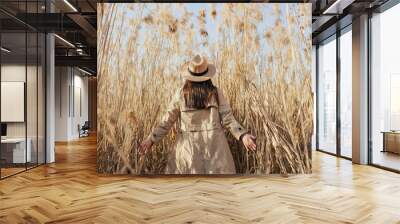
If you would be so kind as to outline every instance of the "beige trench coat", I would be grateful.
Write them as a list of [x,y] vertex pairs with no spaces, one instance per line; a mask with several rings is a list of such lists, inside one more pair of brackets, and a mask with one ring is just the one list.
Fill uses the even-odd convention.
[[170,154],[165,172],[168,174],[234,174],[236,173],[233,159],[223,128],[227,128],[238,141],[242,135],[247,132],[235,119],[232,113],[229,103],[223,95],[222,91],[218,88],[218,101],[214,97],[208,105],[206,109],[194,109],[186,107],[183,95],[182,90],[178,91],[173,98],[168,108],[167,112],[158,126],[153,131],[149,137],[153,143],[159,142],[168,132],[175,123],[177,123],[177,133],[178,131],[177,141],[173,151]]

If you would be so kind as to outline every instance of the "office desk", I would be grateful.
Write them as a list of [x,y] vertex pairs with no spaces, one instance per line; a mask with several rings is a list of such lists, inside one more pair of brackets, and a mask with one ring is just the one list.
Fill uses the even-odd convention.
[[380,132],[383,133],[383,152],[390,152],[400,154],[400,132],[398,131],[394,132],[390,131],[385,131],[387,132]]
[[5,163],[11,163],[18,164],[20,163],[31,162],[31,145],[32,143],[30,138],[27,138],[27,142],[26,153],[25,151],[25,138],[8,138],[4,139],[1,139],[1,154],[2,160],[5,160]]

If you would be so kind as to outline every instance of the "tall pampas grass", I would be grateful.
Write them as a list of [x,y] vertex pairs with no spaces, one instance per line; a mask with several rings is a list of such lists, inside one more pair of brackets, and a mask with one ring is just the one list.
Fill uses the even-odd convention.
[[[195,13],[189,11],[185,4],[114,4],[104,3],[98,5],[98,149],[98,171],[104,173],[141,173],[158,174],[163,173],[168,155],[173,148],[176,136],[175,128],[145,156],[138,156],[138,146],[158,123],[165,112],[172,95],[183,83],[181,75],[186,68],[185,63],[196,53],[194,49],[202,49],[209,53],[210,59],[217,67],[218,73],[213,82],[221,88],[230,102],[235,118],[257,136],[257,152],[246,152],[242,144],[227,133],[229,143],[238,173],[259,174],[282,173],[311,173],[312,102],[311,83],[311,10],[309,4],[216,4],[206,5]],[[207,24],[211,20],[217,27],[215,37],[211,39]],[[273,7],[268,14],[263,11],[263,7]],[[265,27],[261,24],[271,24]]]

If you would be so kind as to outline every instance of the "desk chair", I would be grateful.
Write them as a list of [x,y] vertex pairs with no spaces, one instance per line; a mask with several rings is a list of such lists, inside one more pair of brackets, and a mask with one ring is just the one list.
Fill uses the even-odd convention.
[[89,121],[85,121],[85,122],[80,128],[80,125],[78,125],[79,138],[82,137],[87,137],[89,134],[90,125]]

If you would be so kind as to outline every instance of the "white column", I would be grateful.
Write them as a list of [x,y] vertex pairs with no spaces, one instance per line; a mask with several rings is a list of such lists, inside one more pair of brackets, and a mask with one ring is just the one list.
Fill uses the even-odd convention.
[[353,97],[352,102],[352,159],[354,163],[361,164],[368,164],[368,15],[362,15],[361,16],[353,20],[352,29],[352,71],[353,75],[352,84],[352,93]]
[[47,66],[46,77],[46,109],[46,146],[47,144],[46,153],[46,163],[51,163],[55,161],[55,147],[54,143],[55,125],[55,51],[54,34],[47,34],[46,39],[47,50],[46,55]]
[[46,153],[46,163],[51,163],[55,161],[54,135],[55,131],[55,57],[54,50],[55,46],[54,41],[54,34],[47,34],[46,39],[46,46],[47,50],[46,55],[46,60],[47,64],[46,71],[46,113],[47,117],[46,118],[46,146],[47,144]]

